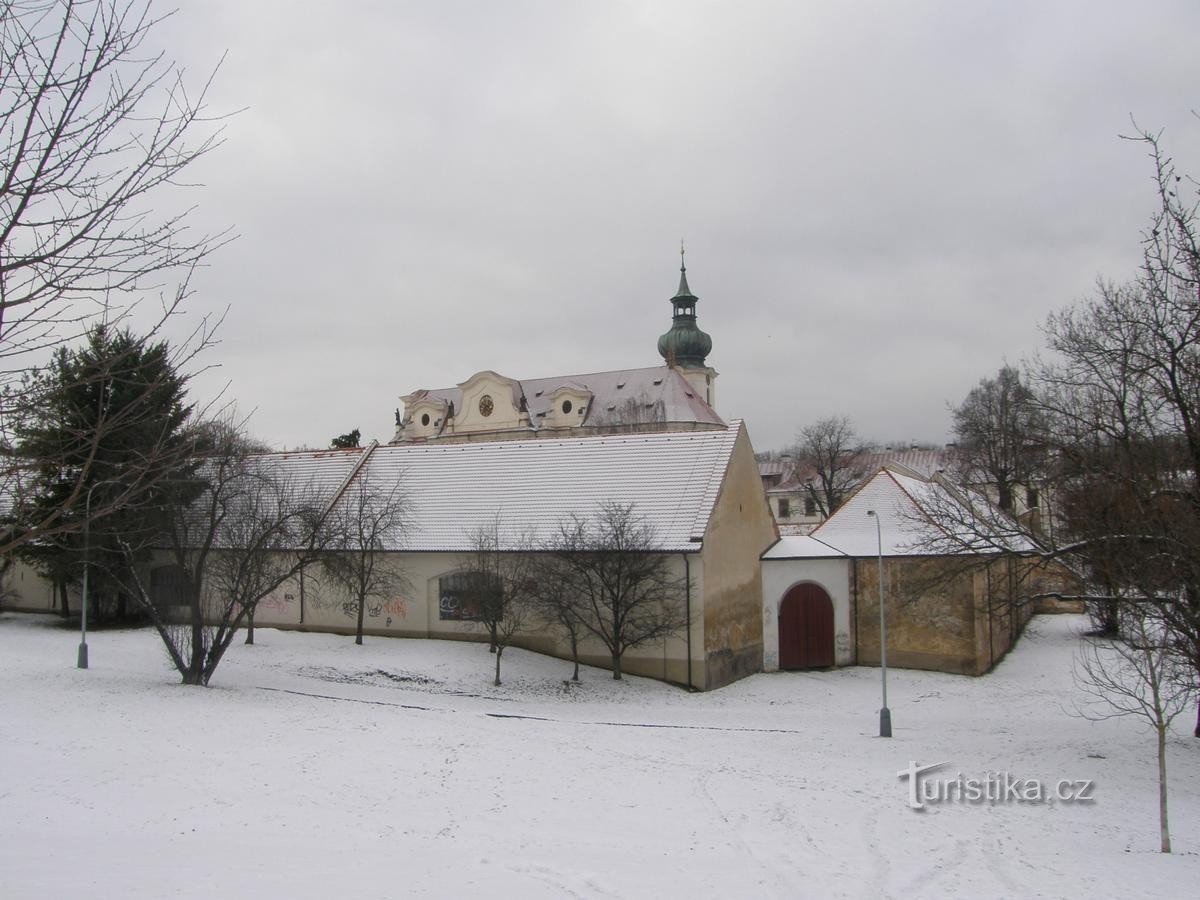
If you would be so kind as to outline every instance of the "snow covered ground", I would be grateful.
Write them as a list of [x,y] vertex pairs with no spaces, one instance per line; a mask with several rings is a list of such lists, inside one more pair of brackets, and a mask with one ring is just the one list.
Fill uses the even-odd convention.
[[[208,690],[180,686],[151,630],[90,634],[91,670],[74,668],[78,635],[43,617],[0,616],[0,891],[4,898],[83,896],[112,897],[657,897],[1194,896],[1200,877],[1200,744],[1182,719],[1169,749],[1175,855],[1159,855],[1153,737],[1130,719],[1095,724],[1069,714],[1076,694],[1070,672],[1077,617],[1039,617],[997,672],[980,679],[893,670],[888,685],[896,737],[877,738],[878,669],[759,675],[713,693],[693,694],[640,678],[614,684],[606,672],[586,669],[581,686],[565,687],[569,664],[517,650],[505,652],[506,685],[490,687],[491,657],[480,644],[371,638],[361,648],[345,637],[259,630],[253,648],[235,643]],[[982,778],[993,771],[1054,786],[1061,779],[1094,780],[1094,803],[940,803],[913,811],[902,769],[946,760],[941,778]]]

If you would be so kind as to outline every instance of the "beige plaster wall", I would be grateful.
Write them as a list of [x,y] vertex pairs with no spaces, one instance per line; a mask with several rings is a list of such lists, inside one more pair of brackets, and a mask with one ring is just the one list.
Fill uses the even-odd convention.
[[[487,641],[486,629],[480,623],[440,618],[439,578],[469,568],[469,555],[454,553],[387,553],[382,563],[399,576],[401,584],[386,600],[370,602],[364,620],[364,632],[370,635]],[[302,592],[299,578],[292,580],[260,603],[256,616],[256,625],[353,634],[356,625],[355,610],[345,604],[345,598],[315,570],[305,573]],[[631,649],[623,656],[622,671],[684,684],[688,675],[686,634],[662,643]],[[692,641],[694,685],[703,687],[703,625],[701,601],[702,580],[696,555],[692,555],[691,566],[693,609]],[[513,643],[530,649],[569,660],[571,651],[566,636],[554,630],[531,627]],[[581,661],[607,669],[611,664],[605,647],[593,638],[581,643]],[[674,574],[684,576],[686,565],[678,553],[668,560]]]
[[748,435],[743,427],[738,435],[713,513],[704,536],[701,558],[704,573],[703,592],[705,668],[703,686],[707,689],[716,688],[762,669],[763,656],[762,585],[760,555],[778,538]]
[[[914,597],[914,585],[927,583],[937,578],[941,561],[935,558],[892,558],[884,559],[884,595],[888,648],[888,664],[904,668],[927,669],[974,675],[979,670],[975,578],[969,574],[957,574],[944,580],[936,590],[927,590]],[[879,665],[879,645],[878,564],[876,559],[865,558],[853,560],[856,593],[854,615],[857,634],[857,657],[860,665]]]
[[[0,599],[0,608],[19,611],[46,612],[58,609],[52,583],[40,575],[30,566],[23,562],[14,560],[4,574],[2,585],[4,595]],[[73,612],[77,611],[78,591],[73,589],[69,594],[68,601]]]
[[[976,675],[989,671],[1012,647],[1035,609],[1033,604],[1022,602],[1030,587],[1025,577],[1036,564],[1002,557],[966,564],[959,558],[894,558],[884,560],[884,589],[887,620],[889,665]],[[861,664],[879,665],[879,649],[877,560],[867,558],[855,560],[853,574],[856,586],[854,618],[858,633],[858,659]]]

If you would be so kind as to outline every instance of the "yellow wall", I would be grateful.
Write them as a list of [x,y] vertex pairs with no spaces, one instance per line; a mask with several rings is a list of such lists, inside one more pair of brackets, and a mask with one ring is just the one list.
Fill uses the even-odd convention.
[[743,428],[738,435],[714,511],[705,533],[702,552],[705,670],[702,685],[709,690],[762,670],[763,649],[761,554],[778,538],[747,432]]

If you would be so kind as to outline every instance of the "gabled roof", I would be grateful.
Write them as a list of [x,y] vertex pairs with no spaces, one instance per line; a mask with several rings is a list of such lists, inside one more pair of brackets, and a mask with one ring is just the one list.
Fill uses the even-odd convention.
[[[984,554],[1005,552],[1034,553],[1039,551],[1009,519],[981,498],[970,498],[951,489],[936,478],[923,479],[886,466],[863,483],[832,516],[813,531],[811,537],[851,557],[876,556],[880,551],[881,539],[883,556],[910,556]],[[878,533],[875,518],[867,515],[868,510],[876,511],[879,521]]]
[[399,479],[407,504],[408,529],[400,549],[411,551],[471,551],[471,532],[499,520],[502,545],[514,546],[523,535],[545,540],[554,534],[559,522],[573,514],[589,518],[603,501],[634,505],[655,531],[661,551],[698,551],[743,423],[736,421],[719,430],[574,437],[555,439],[433,444],[390,444],[373,450],[356,478],[386,489]]

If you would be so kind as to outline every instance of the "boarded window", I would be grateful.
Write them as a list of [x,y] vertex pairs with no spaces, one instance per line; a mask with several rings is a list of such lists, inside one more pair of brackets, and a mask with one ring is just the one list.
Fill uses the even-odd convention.
[[480,610],[488,595],[488,576],[478,572],[458,572],[439,578],[439,616],[440,620],[465,621],[477,621],[481,619]]

